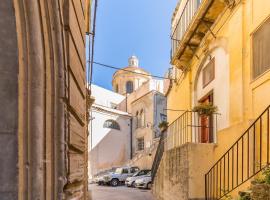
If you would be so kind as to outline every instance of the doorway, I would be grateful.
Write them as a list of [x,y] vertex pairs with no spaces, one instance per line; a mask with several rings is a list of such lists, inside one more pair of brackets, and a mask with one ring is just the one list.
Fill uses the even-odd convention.
[[[201,115],[200,118],[200,124],[199,128],[200,136],[200,142],[203,143],[211,143],[214,141],[213,134],[213,116]],[[200,100],[199,103],[204,104],[212,104],[212,106],[214,102],[213,97],[213,92],[211,92]]]

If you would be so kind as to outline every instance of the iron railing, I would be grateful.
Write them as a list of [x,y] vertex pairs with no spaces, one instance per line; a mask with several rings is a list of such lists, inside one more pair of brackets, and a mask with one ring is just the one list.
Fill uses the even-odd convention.
[[164,151],[164,143],[166,139],[166,135],[167,135],[166,131],[164,132],[162,132],[160,137],[159,144],[157,148],[157,149],[154,160],[152,166],[151,173],[152,179],[152,183],[154,183],[154,180],[159,166],[162,159],[162,158]]
[[179,44],[188,28],[201,3],[203,1],[201,0],[187,0],[183,10],[173,31],[172,34],[171,38],[172,44],[171,56],[173,56],[175,53],[179,45]]
[[219,114],[215,113],[209,116],[201,116],[198,112],[190,111],[185,111],[182,115],[169,125],[167,133],[167,136],[165,148],[167,150],[178,147],[182,145],[190,142],[197,143],[214,143],[216,140],[216,134],[218,127],[218,118]]
[[269,119],[270,105],[255,121],[234,144],[230,148],[214,165],[205,176],[205,195],[207,200],[217,200],[222,198],[249,180],[260,172],[266,167],[269,166],[269,152],[270,154],[269,147]]

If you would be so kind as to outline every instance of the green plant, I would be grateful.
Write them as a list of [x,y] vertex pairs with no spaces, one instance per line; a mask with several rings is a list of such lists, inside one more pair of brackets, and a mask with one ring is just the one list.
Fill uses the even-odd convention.
[[270,167],[268,166],[265,168],[264,169],[262,173],[264,176],[265,183],[270,185]]
[[268,166],[266,166],[262,171],[262,173],[258,174],[254,179],[253,183],[256,184],[266,184],[270,185],[270,167]]
[[192,111],[197,112],[198,112],[199,115],[204,115],[209,116],[218,111],[218,110],[217,106],[215,106],[209,103],[205,104],[207,103],[202,103],[198,105],[193,108]]
[[251,191],[247,191],[243,192],[239,192],[239,196],[238,200],[251,200]]
[[162,121],[158,126],[162,131],[167,129],[168,127],[168,122],[164,121]]

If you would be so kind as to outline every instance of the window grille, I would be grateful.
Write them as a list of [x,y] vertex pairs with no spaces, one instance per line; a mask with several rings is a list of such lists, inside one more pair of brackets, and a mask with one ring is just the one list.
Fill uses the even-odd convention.
[[144,150],[144,138],[141,138],[137,139],[137,150],[140,151]]

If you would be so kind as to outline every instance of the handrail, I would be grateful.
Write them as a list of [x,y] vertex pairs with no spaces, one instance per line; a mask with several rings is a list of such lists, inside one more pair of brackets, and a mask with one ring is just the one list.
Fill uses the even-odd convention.
[[207,200],[217,200],[222,198],[240,186],[248,181],[270,164],[269,137],[270,131],[269,126],[270,120],[269,116],[270,110],[270,106],[268,106],[259,116],[248,128],[236,141],[221,157],[210,169],[205,176],[205,195]]
[[159,166],[163,156],[164,150],[164,143],[166,139],[166,131],[164,132],[162,132],[159,142],[159,144],[157,148],[154,160],[152,166],[151,173],[152,179],[152,183],[154,183],[154,180]]
[[172,149],[173,148],[178,147],[189,142],[200,143],[207,143],[207,142],[211,143],[215,142],[217,129],[218,129],[218,118],[219,113],[213,113],[212,115],[203,117],[207,122],[208,120],[208,124],[202,124],[202,117],[198,112],[192,111],[187,110],[179,117],[170,124],[168,128],[166,150]]

